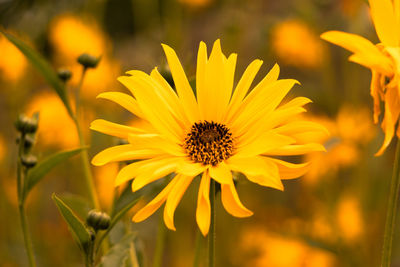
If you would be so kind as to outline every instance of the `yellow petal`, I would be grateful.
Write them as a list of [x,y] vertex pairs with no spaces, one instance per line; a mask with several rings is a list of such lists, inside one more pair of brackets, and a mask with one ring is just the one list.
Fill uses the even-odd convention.
[[384,119],[382,123],[382,128],[385,133],[385,138],[382,146],[379,150],[374,156],[378,156],[382,155],[385,150],[389,145],[394,135],[395,129],[395,125],[399,117],[400,108],[399,97],[397,88],[393,87],[394,88],[387,88],[385,95],[385,110]]
[[[265,91],[271,92],[271,87],[276,81],[279,75],[280,70],[278,65],[276,63],[268,74],[264,77],[262,81],[258,83],[255,87],[247,96],[244,100],[240,102],[239,106],[234,111],[232,107],[232,114],[227,121],[228,123],[230,122],[235,123],[240,115],[244,116],[243,115],[244,112],[253,113],[254,111],[254,106],[258,105],[261,98],[266,103],[265,95],[269,95]],[[255,108],[260,108],[259,106]]]
[[370,93],[373,99],[374,105],[374,123],[377,124],[379,120],[379,116],[381,112],[380,105],[380,92],[383,92],[383,89],[381,85],[381,74],[375,71],[372,71],[372,76],[370,88]]
[[242,203],[241,203],[234,185],[232,180],[230,183],[226,184],[221,184],[221,197],[222,203],[226,211],[232,215],[236,217],[247,217],[252,215],[253,214],[251,211],[244,207]]
[[329,131],[324,127],[320,124],[314,122],[298,120],[296,121],[290,122],[280,127],[273,129],[277,133],[288,135],[307,132],[322,132],[326,134],[327,135],[329,135]]
[[177,175],[173,180],[177,180],[169,195],[168,196],[164,210],[164,221],[167,227],[171,230],[176,230],[174,223],[174,213],[176,209],[176,208],[194,177],[192,177],[181,175]]
[[168,46],[162,43],[162,46],[166,55],[169,67],[174,80],[175,86],[184,109],[186,111],[191,124],[199,120],[199,115],[198,106],[194,95],[191,87],[188,81],[185,73],[176,54],[174,50]]
[[94,121],[90,124],[90,129],[96,131],[109,135],[117,137],[124,139],[127,139],[129,134],[146,133],[144,130],[139,128],[122,125],[114,123],[102,119],[98,119]]
[[160,92],[173,109],[172,110],[174,114],[179,120],[183,122],[183,124],[190,124],[189,120],[178,97],[173,89],[170,85],[159,72],[157,68],[154,68],[151,73],[150,76],[156,81],[160,84]]
[[216,181],[221,184],[227,184],[231,182],[232,182],[232,175],[231,171],[228,167],[224,162],[222,162],[218,164],[219,165],[209,167],[209,173],[212,178]]
[[175,143],[157,134],[128,134],[128,141],[134,146],[141,149],[154,149],[161,150],[168,154],[176,156],[187,156],[181,145]]
[[144,160],[143,160],[131,163],[125,166],[119,171],[117,176],[115,180],[115,186],[119,186],[127,181],[132,179],[136,177],[136,176],[140,174],[140,170],[144,167],[158,165],[158,161],[165,159],[164,157],[158,157],[150,159]]
[[398,28],[400,25],[398,25],[394,12],[393,6],[391,0],[369,0],[370,6],[370,10],[377,34],[382,43],[387,46],[399,46],[399,39],[400,37],[398,33]]
[[200,230],[202,232],[203,236],[207,235],[209,230],[211,218],[211,209],[209,196],[210,184],[210,177],[207,172],[204,172],[202,176],[198,193],[198,197],[196,213],[196,220]]
[[144,165],[142,169],[141,167],[141,172],[139,173],[133,181],[131,186],[132,188],[133,193],[134,192],[153,182],[170,174],[174,172],[176,168],[177,164],[177,163],[176,159],[170,158],[158,162],[157,167],[155,166],[149,167]]
[[206,170],[206,166],[200,163],[195,163],[185,158],[181,158],[179,159],[177,167],[176,172],[187,176],[196,176]]
[[207,48],[205,43],[204,42],[200,42],[197,58],[196,79],[196,87],[197,99],[199,107],[200,114],[205,118],[204,115],[206,111],[207,107],[208,100],[210,96],[208,95],[209,91],[207,90],[206,83],[206,67],[208,59],[207,58]]
[[[295,83],[299,83],[295,80],[289,79],[283,79],[272,83],[268,85],[261,90],[257,91],[257,97],[250,98],[251,94],[244,100],[240,108],[241,112],[234,120],[231,125],[232,129],[236,135],[241,135],[249,131],[249,127],[253,125],[259,126],[259,120],[266,117],[279,105],[282,100],[291,89]],[[252,92],[254,92],[255,88]]]
[[310,168],[311,164],[307,163],[299,164],[295,164],[287,162],[282,160],[271,158],[269,159],[273,161],[277,164],[279,170],[279,174],[281,179],[292,179],[297,178],[305,174]]
[[132,221],[135,222],[140,222],[146,219],[154,213],[166,200],[171,191],[174,187],[177,182],[177,180],[176,179],[172,179],[170,183],[150,202],[144,207],[141,209],[133,216]]
[[243,173],[251,182],[259,184],[259,185],[271,187],[279,190],[283,190],[283,186],[280,179],[277,165],[269,159],[265,157],[260,156],[244,158],[238,158],[234,156],[228,160],[229,167],[233,170]]
[[139,150],[134,148],[133,146],[128,144],[129,145],[123,145],[111,147],[104,150],[95,155],[92,160],[92,164],[96,166],[101,166],[110,162],[121,161],[150,158],[158,156],[163,154],[163,152],[154,150],[146,149]]
[[138,105],[136,100],[131,96],[127,94],[119,92],[105,92],[100,94],[96,97],[99,98],[106,99],[114,102],[120,105],[127,110],[138,117],[143,118],[145,118],[144,117]]
[[246,69],[239,81],[235,89],[230,102],[229,105],[226,120],[230,120],[233,115],[235,114],[243,99],[246,95],[258,71],[263,63],[263,61],[259,60],[254,60]]
[[290,145],[275,149],[264,154],[267,155],[283,155],[281,156],[288,155],[300,155],[312,152],[324,152],[326,151],[323,145],[316,143],[308,143],[310,144],[298,145]]
[[332,43],[342,47],[356,54],[349,58],[351,60],[368,67],[373,66],[378,66],[383,69],[387,72],[390,72],[391,68],[391,63],[389,59],[383,55],[379,49],[372,43],[368,40],[358,35],[337,31],[329,31],[322,34],[321,38]]
[[262,154],[274,149],[292,144],[296,142],[296,140],[288,136],[283,135],[276,133],[272,131],[268,131],[253,140],[249,142],[244,142],[247,140],[240,141],[238,146],[236,149],[236,157],[250,157]]
[[155,129],[172,140],[178,143],[182,138],[184,134],[181,126],[178,122],[172,110],[174,109],[159,93],[160,89],[155,89],[160,86],[151,77],[146,74],[140,75],[138,71],[135,71],[136,75],[128,77],[126,76],[122,76],[118,78],[119,81],[132,91],[142,112],[147,120],[150,122]]

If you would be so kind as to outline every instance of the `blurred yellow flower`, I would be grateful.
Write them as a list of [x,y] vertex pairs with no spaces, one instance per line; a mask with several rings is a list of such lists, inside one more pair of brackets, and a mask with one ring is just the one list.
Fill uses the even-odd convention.
[[213,1],[211,0],[177,0],[181,3],[189,6],[198,8],[200,7],[204,7],[208,5]]
[[359,200],[353,196],[345,195],[340,201],[338,205],[337,212],[337,221],[339,232],[343,238],[349,241],[354,241],[362,235],[364,226],[363,225],[363,221],[361,211],[359,204]]
[[[375,45],[368,40],[360,36],[348,33],[336,31],[326,32],[320,36],[323,39],[345,48],[353,53],[349,58],[349,60],[371,69],[372,73],[371,89],[371,95],[374,101],[374,122],[378,123],[381,111],[380,102],[383,101],[385,111],[383,120],[381,126],[385,134],[383,145],[376,154],[378,156],[383,153],[390,143],[395,133],[396,124],[399,118],[400,110],[400,100],[399,96],[400,86],[400,6],[399,1],[383,0],[369,0],[370,6],[370,12],[375,26],[376,32],[381,42]],[[399,138],[400,135],[399,127],[396,134]]]
[[0,75],[5,81],[14,82],[18,80],[23,74],[27,66],[27,61],[24,55],[11,43],[0,33],[0,49],[1,53],[0,62]]
[[51,146],[61,148],[70,148],[79,146],[79,141],[74,124],[62,102],[55,93],[44,91],[34,96],[27,106],[25,110],[27,114],[31,115],[35,112],[40,112],[39,126],[38,131],[38,146]]
[[[3,136],[0,136],[0,161],[2,161],[7,152],[7,145]],[[0,168],[1,170],[1,166]]]
[[73,74],[71,81],[72,85],[77,85],[80,79],[82,68],[76,61],[79,56],[83,53],[88,53],[97,57],[101,56],[100,62],[96,69],[92,69],[86,73],[82,92],[82,96],[88,99],[93,99],[99,93],[116,84],[114,77],[120,74],[120,63],[111,57],[112,48],[111,43],[105,34],[93,19],[87,18],[83,19],[73,15],[67,14],[58,17],[53,20],[50,25],[49,36],[50,43],[54,49],[55,59],[58,65],[70,69]]
[[299,20],[287,20],[278,24],[273,28],[271,40],[272,40],[272,48],[280,61],[288,65],[291,65],[297,67],[305,67],[314,68],[320,66],[324,57],[324,51],[322,42],[320,41],[318,37],[307,24]]
[[[331,136],[321,136],[320,142],[326,144],[327,148],[327,153],[321,154],[313,153],[306,155],[307,161],[311,161],[313,163],[310,170],[306,175],[306,179],[305,180],[311,184],[315,183],[320,177],[328,173],[335,173],[339,168],[351,166],[358,162],[360,155],[360,145],[363,145],[367,143],[375,136],[375,132],[370,114],[367,109],[357,109],[347,106],[343,106],[334,121],[324,117],[309,117],[309,119],[325,126],[331,134]],[[329,165],[325,163],[329,161]]]
[[113,187],[114,189],[114,180],[118,173],[119,169],[118,163],[112,163],[95,169],[94,172],[95,182],[101,206],[105,210],[109,210],[113,202],[114,194]]
[[239,242],[241,251],[247,252],[251,255],[257,255],[245,260],[243,266],[260,267],[324,267],[337,266],[336,260],[333,254],[324,250],[310,246],[298,239],[285,237],[279,235],[266,232],[265,230],[259,227],[250,227],[243,231]]
[[140,160],[122,168],[116,179],[116,186],[134,178],[132,185],[133,192],[171,173],[177,174],[164,189],[146,206],[134,215],[133,221],[141,222],[151,215],[165,202],[164,219],[166,226],[175,231],[174,212],[184,193],[195,177],[202,174],[199,191],[196,215],[197,223],[203,235],[207,235],[210,223],[211,209],[209,197],[210,182],[212,178],[221,185],[221,197],[224,208],[232,215],[238,217],[245,217],[253,214],[240,202],[233,180],[232,171],[242,172],[251,181],[261,185],[283,190],[281,179],[289,179],[301,176],[308,168],[307,164],[294,164],[275,157],[278,156],[301,155],[309,152],[326,150],[321,144],[313,142],[299,142],[297,136],[310,132],[322,132],[327,131],[318,124],[302,120],[295,120],[294,116],[305,111],[303,106],[311,101],[307,98],[298,97],[283,105],[278,106],[297,81],[292,79],[278,80],[279,66],[275,65],[266,77],[250,91],[250,87],[254,78],[262,64],[260,60],[253,61],[245,71],[234,91],[233,86],[237,54],[231,54],[227,59],[221,50],[220,41],[216,40],[209,58],[205,43],[201,42],[198,52],[196,80],[197,100],[194,94],[178,58],[173,49],[166,45],[163,46],[176,88],[177,94],[155,68],[149,75],[141,71],[134,70],[127,73],[131,76],[122,76],[118,80],[128,88],[134,97],[127,94],[116,92],[103,93],[98,97],[114,101],[151,125],[151,129],[126,126],[102,120],[92,121],[91,129],[110,135],[129,140],[129,144],[111,147],[97,154],[91,162],[98,167],[113,161]]

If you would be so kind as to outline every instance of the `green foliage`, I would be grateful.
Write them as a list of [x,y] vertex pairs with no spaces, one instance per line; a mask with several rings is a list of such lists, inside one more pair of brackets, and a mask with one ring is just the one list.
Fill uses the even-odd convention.
[[47,173],[56,166],[71,157],[77,154],[87,148],[78,148],[72,150],[62,151],[54,154],[42,161],[28,172],[25,182],[25,186],[22,199],[25,200],[28,194],[35,185],[42,180]]
[[33,49],[23,42],[17,38],[10,34],[3,31],[1,31],[7,39],[17,47],[34,66],[43,76],[49,84],[55,91],[59,96],[71,117],[73,117],[71,108],[68,99],[65,87],[64,85],[58,77],[57,73],[55,71],[44,57],[43,57]]
[[101,260],[100,267],[128,266],[138,267],[137,258],[137,252],[135,244],[136,237],[136,233],[128,233],[117,243],[103,256]]
[[59,198],[53,193],[52,198],[57,206],[62,216],[67,224],[69,229],[73,235],[79,246],[85,253],[86,256],[90,254],[90,250],[92,247],[92,235],[84,224],[66,204]]

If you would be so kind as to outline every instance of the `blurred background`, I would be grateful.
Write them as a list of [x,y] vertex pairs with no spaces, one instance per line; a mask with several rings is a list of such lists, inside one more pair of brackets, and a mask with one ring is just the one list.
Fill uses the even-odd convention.
[[[366,1],[358,0],[99,0],[88,1],[68,0],[53,1],[47,0],[1,0],[0,5],[0,22],[3,29],[23,40],[47,58],[55,68],[69,68],[73,74],[69,88],[77,87],[82,67],[75,61],[79,55],[85,52],[102,57],[99,66],[87,72],[82,91],[86,141],[91,144],[90,156],[117,142],[111,137],[88,131],[89,122],[98,117],[121,123],[134,123],[135,119],[130,113],[109,102],[95,99],[96,95],[105,91],[125,90],[115,79],[126,71],[136,68],[148,72],[156,66],[166,71],[166,62],[160,43],[166,43],[175,49],[189,77],[195,74],[197,49],[200,41],[205,41],[209,48],[220,37],[224,54],[238,53],[236,82],[248,64],[255,59],[262,59],[265,63],[256,79],[260,80],[276,62],[281,66],[281,78],[294,78],[302,83],[291,91],[287,99],[302,95],[313,99],[305,116],[326,126],[332,135],[320,138],[327,148],[327,153],[311,154],[304,159],[313,161],[312,170],[305,177],[284,182],[285,192],[260,187],[243,180],[238,184],[239,195],[244,205],[255,212],[251,218],[238,219],[228,215],[217,200],[217,266],[302,266],[379,266],[387,202],[394,153],[393,145],[380,157],[374,157],[384,138],[379,126],[372,123],[372,100],[369,95],[370,74],[368,70],[347,61],[348,51],[323,42],[318,36],[325,31],[335,29],[359,34],[375,42],[377,38],[371,22]],[[61,102],[42,77],[13,45],[0,34],[0,219],[0,266],[28,266],[17,211],[16,180],[17,134],[12,125],[20,112],[31,114],[40,110],[39,130],[35,152],[40,159],[60,150],[79,147],[74,125]],[[83,266],[79,250],[51,199],[52,192],[76,200],[75,194],[82,196],[81,203],[85,203],[85,190],[79,158],[75,157],[53,170],[34,190],[28,199],[27,214],[37,260],[39,266]],[[192,266],[196,241],[195,211],[199,181],[195,181],[189,188],[175,214],[177,232],[166,230],[166,243],[162,266]],[[144,266],[151,266],[158,231],[157,226],[162,209],[144,222],[137,224],[130,223],[130,216],[139,208],[135,206],[122,225],[138,232],[138,245],[143,252]],[[114,192],[113,181],[120,166],[110,164],[103,167],[92,167],[102,207],[106,211],[110,209]],[[397,234],[394,239],[393,266],[400,266],[400,242]],[[142,205],[151,198],[145,198],[137,206]],[[206,258],[206,249],[202,249],[202,258]],[[205,244],[205,239],[199,238],[198,243]]]

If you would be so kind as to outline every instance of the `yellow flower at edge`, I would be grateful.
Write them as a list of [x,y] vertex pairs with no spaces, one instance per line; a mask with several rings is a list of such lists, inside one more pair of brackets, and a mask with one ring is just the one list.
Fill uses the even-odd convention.
[[79,141],[74,124],[62,102],[56,94],[52,92],[44,91],[34,96],[32,100],[28,104],[25,110],[27,114],[31,115],[36,112],[40,112],[40,115],[38,131],[38,146],[47,146],[63,148],[71,148],[79,145]]
[[24,55],[6,38],[0,33],[0,49],[1,53],[0,64],[0,76],[7,81],[15,82],[23,75],[25,70],[27,66],[27,61]]
[[291,65],[297,67],[303,67],[314,68],[320,66],[321,63],[324,57],[324,50],[323,44],[316,34],[312,30],[312,29],[303,22],[299,20],[287,20],[276,25],[272,32],[272,47],[278,58],[287,65]]
[[174,219],[174,212],[184,193],[195,177],[201,176],[198,198],[196,214],[197,223],[203,235],[207,235],[209,229],[211,210],[209,196],[210,182],[212,178],[221,185],[221,195],[222,203],[226,211],[235,217],[246,217],[254,214],[240,202],[233,180],[232,171],[242,172],[250,181],[261,185],[283,190],[281,179],[289,179],[299,177],[307,171],[309,164],[294,164],[275,157],[304,154],[309,152],[326,150],[321,144],[312,142],[306,143],[298,142],[297,135],[312,131],[327,131],[321,126],[311,122],[294,119],[295,115],[305,111],[303,106],[311,101],[304,97],[298,97],[282,105],[281,101],[298,81],[292,79],[278,80],[279,66],[275,65],[269,73],[251,91],[250,88],[254,78],[262,64],[262,60],[255,60],[248,66],[234,90],[234,76],[237,54],[231,54],[227,59],[221,50],[220,41],[216,40],[209,58],[205,43],[201,42],[198,52],[196,78],[196,97],[174,50],[167,45],[163,46],[176,88],[177,94],[155,68],[150,75],[138,70],[128,71],[128,76],[121,76],[118,80],[128,88],[133,96],[118,92],[100,93],[99,98],[108,99],[117,103],[138,117],[147,121],[153,129],[126,126],[99,119],[92,122],[90,129],[127,140],[129,144],[111,147],[97,154],[92,160],[92,164],[99,166],[116,161],[139,160],[121,169],[116,179],[116,186],[134,178],[131,189],[135,191],[154,181],[172,173],[176,174],[165,188],[150,202],[133,216],[133,222],[143,221],[151,215],[165,202],[164,221],[169,229],[175,230]]
[[384,101],[384,116],[381,126],[385,134],[383,144],[376,154],[378,156],[383,153],[390,143],[395,133],[400,138],[400,128],[394,129],[399,118],[400,110],[400,11],[400,0],[369,0],[370,6],[370,12],[375,26],[376,32],[381,42],[375,45],[368,40],[360,36],[353,34],[337,31],[330,31],[322,34],[321,38],[335,44],[345,48],[353,53],[348,59],[372,70],[371,95],[374,101],[374,122],[378,123],[381,111],[379,102]]

